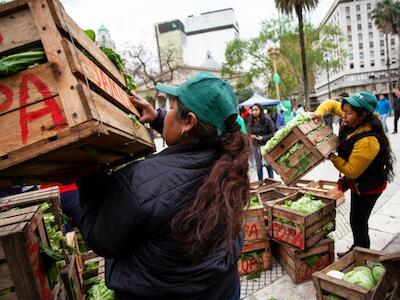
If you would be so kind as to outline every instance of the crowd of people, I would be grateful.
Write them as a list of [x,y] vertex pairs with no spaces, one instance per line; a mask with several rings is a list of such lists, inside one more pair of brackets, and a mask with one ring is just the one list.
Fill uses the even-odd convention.
[[[240,216],[249,196],[249,159],[255,167],[259,181],[263,179],[263,167],[267,169],[269,178],[274,176],[272,167],[263,160],[260,149],[285,123],[285,111],[279,108],[272,117],[261,105],[256,104],[238,114],[236,96],[229,82],[203,71],[178,87],[159,83],[155,88],[168,96],[170,105],[169,110],[156,110],[144,99],[135,95],[130,100],[142,113],[141,122],[150,124],[153,129],[161,133],[169,147],[158,154],[133,163],[116,173],[110,174],[100,170],[78,180],[77,185],[64,186],[64,209],[69,212],[73,226],[78,226],[89,247],[106,259],[105,277],[107,286],[115,291],[116,299],[217,299],[238,300],[240,296],[240,285],[237,262],[243,246]],[[341,94],[340,99],[323,101],[311,115],[315,121],[333,114],[341,119],[339,135],[340,144],[336,154],[332,153],[329,157],[335,167],[342,175],[338,183],[341,190],[351,189],[351,205],[350,220],[354,242],[350,250],[355,246],[369,247],[368,220],[375,203],[394,175],[393,166],[394,158],[387,135],[386,118],[392,109],[383,96],[378,101],[372,93],[360,92],[353,95]],[[393,106],[395,114],[394,132],[397,133],[397,122],[400,115],[400,90],[395,89],[396,99]],[[292,112],[292,116],[311,110],[299,105]],[[77,201],[81,206],[77,211]]]

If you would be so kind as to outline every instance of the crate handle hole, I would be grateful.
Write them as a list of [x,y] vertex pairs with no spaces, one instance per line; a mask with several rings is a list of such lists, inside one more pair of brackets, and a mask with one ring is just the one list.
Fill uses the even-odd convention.
[[4,160],[8,159],[8,155],[4,155],[0,157],[1,160]]
[[54,141],[58,139],[58,137],[56,136],[51,136],[53,137],[49,137],[48,140],[49,141]]
[[282,144],[278,146],[282,149],[283,149],[286,147]]

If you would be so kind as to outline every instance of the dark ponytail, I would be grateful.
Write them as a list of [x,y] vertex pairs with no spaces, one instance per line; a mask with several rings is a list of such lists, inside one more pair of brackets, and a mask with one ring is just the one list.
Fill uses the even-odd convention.
[[[362,125],[368,123],[371,127],[373,132],[375,132],[380,145],[380,149],[382,165],[384,168],[385,177],[389,182],[393,181],[394,175],[393,165],[394,165],[396,159],[391,149],[389,140],[386,135],[383,128],[381,121],[373,114],[368,112],[362,108],[351,106],[358,116],[365,116],[361,124],[357,126],[357,128]],[[341,128],[339,136],[339,140],[344,140],[347,134],[356,129],[345,128]],[[343,109],[343,103],[342,106]]]
[[[236,122],[236,117],[231,117],[225,123],[227,130],[222,136],[218,136],[215,128],[200,121],[190,134],[189,139],[192,143],[197,143],[199,147],[210,146],[218,148],[220,154],[207,177],[198,190],[195,199],[185,207],[172,219],[171,227],[173,239],[185,245],[193,261],[196,261],[213,251],[218,245],[223,244],[229,247],[241,230],[241,214],[249,195],[248,162],[250,151],[249,137],[240,131],[240,127]],[[185,118],[189,112],[178,102],[177,118]]]

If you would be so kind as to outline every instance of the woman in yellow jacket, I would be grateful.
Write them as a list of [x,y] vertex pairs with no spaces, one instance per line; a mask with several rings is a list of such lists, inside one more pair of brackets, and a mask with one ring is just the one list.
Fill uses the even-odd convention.
[[[337,155],[331,154],[330,159],[338,170],[345,175],[339,180],[343,189],[351,189],[351,201],[350,222],[353,234],[353,245],[349,251],[356,246],[370,248],[370,241],[368,233],[368,220],[371,212],[377,200],[386,187],[388,181],[393,180],[393,167],[394,157],[387,137],[379,120],[373,113],[376,107],[377,100],[374,95],[368,92],[360,92],[348,97],[343,98],[342,103],[334,100],[324,101],[313,114],[313,119],[319,119],[330,113],[342,117],[343,122],[339,134],[340,143],[337,150]],[[348,252],[338,253],[339,258]]]

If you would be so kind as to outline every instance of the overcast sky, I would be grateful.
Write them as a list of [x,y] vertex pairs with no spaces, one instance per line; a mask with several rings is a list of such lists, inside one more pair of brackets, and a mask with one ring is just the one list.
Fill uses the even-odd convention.
[[[102,22],[108,28],[113,39],[116,43],[117,47],[126,42],[132,42],[136,44],[141,44],[154,51],[155,45],[154,31],[153,27],[155,23],[173,19],[179,19],[183,22],[188,15],[197,15],[204,12],[233,7],[239,26],[241,38],[248,38],[256,36],[260,28],[260,23],[264,20],[278,16],[274,0],[161,0],[134,1],[128,0],[61,0],[67,12],[78,24],[83,29],[94,29],[96,32]],[[321,0],[318,8],[309,14],[312,22],[316,24],[320,22],[335,0]]]

